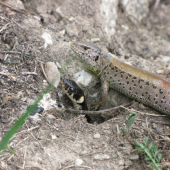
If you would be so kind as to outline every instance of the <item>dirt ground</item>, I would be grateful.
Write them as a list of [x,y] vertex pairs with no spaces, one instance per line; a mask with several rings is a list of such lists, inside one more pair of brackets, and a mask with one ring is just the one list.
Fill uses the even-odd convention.
[[[0,1],[0,140],[12,125],[21,115],[31,103],[35,101],[40,93],[45,89],[47,82],[42,70],[41,66],[50,61],[56,63],[61,73],[61,77],[76,80],[76,74],[83,70],[92,77],[92,81],[87,85],[79,84],[84,91],[87,98],[87,103],[89,108],[99,95],[100,87],[100,82],[96,75],[88,70],[73,53],[70,49],[70,42],[75,41],[88,41],[100,46],[103,51],[108,51],[116,55],[121,59],[137,67],[148,70],[154,73],[164,74],[168,73],[170,57],[170,4],[168,0],[152,1],[145,2],[146,8],[140,8],[135,15],[129,14],[122,3],[124,1],[114,1],[110,3],[105,1],[79,0],[67,0],[63,1],[57,0],[39,0],[35,1],[31,0],[25,0],[21,1],[17,0],[10,1]],[[17,155],[14,155],[6,150],[2,152],[8,156],[0,156],[0,169],[15,170],[21,169],[30,170],[84,170],[88,169],[101,170],[146,170],[151,168],[145,163],[144,154],[137,151],[135,144],[136,138],[140,143],[148,136],[157,145],[159,150],[163,157],[162,161],[170,161],[170,119],[151,108],[132,100],[125,96],[111,89],[106,103],[102,105],[100,109],[105,109],[121,105],[127,102],[131,102],[130,106],[118,109],[111,117],[105,119],[100,116],[95,116],[91,117],[92,120],[90,124],[84,115],[75,115],[71,113],[59,113],[56,109],[65,108],[73,108],[72,103],[63,92],[60,83],[57,89],[52,87],[46,99],[47,105],[40,103],[44,111],[29,117],[23,126],[10,141],[9,147],[15,151]],[[137,117],[135,122],[129,133],[125,135],[122,129],[126,127],[126,123],[127,119],[130,115],[130,109],[137,113]],[[45,42],[41,35],[46,35],[50,38]],[[69,64],[68,59],[72,60]]]

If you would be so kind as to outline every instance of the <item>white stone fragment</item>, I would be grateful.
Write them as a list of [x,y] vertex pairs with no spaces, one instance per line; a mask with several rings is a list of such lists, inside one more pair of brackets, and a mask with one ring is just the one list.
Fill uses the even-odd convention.
[[57,62],[55,63],[58,68],[60,69],[61,67],[61,65]]
[[131,160],[138,160],[139,159],[139,155],[135,154],[137,155],[130,155],[129,158]]
[[52,108],[58,108],[58,106],[56,102],[57,101],[52,99],[50,94],[48,93],[44,95],[42,100],[39,102],[39,106],[43,107],[45,109],[43,110],[48,110]]
[[100,138],[100,134],[98,133],[97,133],[92,137],[95,139],[99,139]]
[[25,10],[24,6],[21,0],[8,0],[7,4],[8,2],[8,4],[17,8],[21,10]]
[[118,163],[119,167],[120,166],[124,165],[124,161],[123,160],[119,160]]
[[81,159],[77,158],[75,161],[75,166],[81,166],[82,165],[84,161]]
[[110,159],[110,156],[106,154],[96,154],[95,156],[94,154],[94,159],[97,160],[103,160]]
[[87,154],[87,150],[83,150],[80,154],[81,155],[86,155]]
[[86,86],[91,82],[92,76],[88,73],[83,70],[81,70],[81,71],[75,74],[76,82],[84,85],[85,86]]
[[0,166],[2,169],[6,169],[7,167],[6,163],[3,161],[1,161],[0,164]]
[[91,42],[99,42],[100,40],[100,38],[93,38],[92,37]]
[[47,118],[52,119],[56,119],[56,117],[55,116],[51,114],[47,114]]
[[54,139],[57,139],[56,135],[52,135],[51,133],[51,137],[54,141]]
[[41,120],[39,116],[39,114],[34,114],[36,115],[30,116],[30,119],[36,123],[36,122],[40,122]]
[[60,31],[59,30],[59,34],[63,36],[64,35],[65,35],[66,30],[65,29]]
[[159,74],[164,74],[165,73],[164,70],[157,70],[156,73]]
[[48,82],[52,82],[55,78],[55,83],[54,81],[53,85],[56,89],[60,81],[60,72],[58,70],[57,65],[56,67],[55,63],[51,62],[47,62],[45,65],[45,68],[44,69],[47,76]]
[[44,44],[44,48],[47,48],[48,45],[52,45],[53,43],[52,39],[50,34],[46,32],[45,31],[42,35],[43,40],[44,38],[45,43]]
[[128,4],[129,0],[121,0],[121,2],[124,7]]
[[170,56],[168,56],[160,55],[160,56],[164,62],[169,62],[170,60]]
[[123,7],[125,8],[126,12],[126,13],[128,17],[133,23],[137,24],[139,22],[148,15],[149,11],[149,1],[147,0],[122,0],[120,1]]

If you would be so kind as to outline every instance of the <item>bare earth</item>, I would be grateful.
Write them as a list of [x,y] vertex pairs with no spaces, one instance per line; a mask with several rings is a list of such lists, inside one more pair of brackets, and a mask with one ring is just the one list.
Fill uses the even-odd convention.
[[[69,0],[61,1],[59,0],[39,1],[26,0],[22,1],[17,0],[13,1],[4,1],[19,9],[25,9],[26,11],[13,10],[0,2],[0,140],[12,125],[21,115],[31,103],[35,101],[39,95],[47,85],[41,66],[50,61],[60,65],[61,77],[76,80],[75,75],[79,71],[83,70],[92,76],[92,80],[88,86],[80,84],[86,95],[89,107],[99,97],[100,82],[96,75],[90,72],[71,51],[69,46],[71,41],[89,41],[99,46],[105,51],[109,51],[114,54],[119,55],[119,58],[132,64],[137,67],[148,70],[155,73],[167,73],[170,61],[170,4],[168,0],[161,0],[156,6],[154,1],[150,0],[147,9],[146,15],[139,22],[137,16],[131,17],[126,11],[121,3],[106,4],[102,4],[102,1],[81,0]],[[101,170],[144,170],[150,169],[144,159],[144,154],[137,151],[135,144],[136,138],[140,143],[148,136],[158,147],[160,152],[163,156],[162,161],[170,161],[170,119],[166,116],[159,113],[153,109],[131,100],[118,92],[110,90],[106,103],[102,105],[100,109],[105,109],[121,105],[127,102],[131,102],[130,106],[116,110],[112,116],[106,119],[99,116],[93,116],[90,124],[84,115],[74,115],[70,113],[60,113],[56,111],[58,107],[73,108],[72,104],[62,90],[60,83],[57,89],[52,88],[49,93],[52,96],[46,100],[53,99],[56,103],[52,109],[44,107],[45,111],[28,118],[22,127],[10,141],[9,147],[15,151],[17,156],[4,149],[3,153],[7,156],[0,155],[0,169],[5,170],[18,170],[22,169],[29,170],[84,170],[88,169]],[[126,122],[130,114],[129,109],[137,113],[136,121],[128,134],[124,134],[122,128],[126,128]],[[45,33],[51,36],[52,44],[48,43],[46,48],[44,48],[44,40],[41,36]],[[104,6],[110,9],[116,9],[116,14],[106,17],[107,11],[101,12]],[[71,62],[66,64],[69,58]],[[97,96],[91,95],[97,93]]]

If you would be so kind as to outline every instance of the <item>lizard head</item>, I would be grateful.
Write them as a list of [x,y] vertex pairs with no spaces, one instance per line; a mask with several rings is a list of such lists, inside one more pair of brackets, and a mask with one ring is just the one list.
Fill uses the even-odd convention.
[[98,47],[92,44],[85,42],[87,43],[77,42],[72,42],[71,44],[71,48],[75,53],[81,60],[85,65],[86,67],[98,75],[100,75],[102,70],[101,66],[102,58],[101,49]]

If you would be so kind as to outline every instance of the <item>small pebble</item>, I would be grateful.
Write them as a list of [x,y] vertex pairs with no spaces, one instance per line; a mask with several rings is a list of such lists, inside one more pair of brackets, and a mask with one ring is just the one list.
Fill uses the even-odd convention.
[[38,114],[33,115],[35,116],[30,116],[29,119],[30,123],[35,125],[37,122],[41,121],[41,119],[40,119]]
[[34,102],[35,101],[29,98],[27,98],[26,101],[28,104],[33,104]]
[[56,40],[59,41],[59,39],[60,38],[56,37]]
[[110,159],[110,156],[105,154],[101,155],[103,154],[96,154],[95,156],[94,154],[94,159],[97,160],[103,160]]
[[0,166],[2,169],[6,169],[7,167],[6,163],[3,161],[1,161],[0,164]]
[[58,68],[60,69],[61,67],[61,65],[57,62],[55,63]]
[[55,116],[51,114],[47,114],[47,118],[52,119],[56,119],[56,117]]
[[87,150],[83,150],[80,154],[81,155],[86,155],[87,154]]
[[53,139],[57,139],[56,135],[52,135],[51,133],[51,138]]
[[109,130],[104,130],[102,131],[106,134],[111,134],[111,131]]
[[100,38],[93,38],[92,37],[91,42],[99,42],[100,40]]
[[92,137],[95,139],[99,139],[100,138],[100,134],[98,133],[97,133]]
[[81,166],[82,165],[84,161],[81,159],[77,158],[75,161],[75,166]]
[[157,70],[156,73],[159,74],[165,74],[164,70]]
[[131,160],[138,160],[139,159],[139,155],[130,155],[129,158]]
[[65,35],[65,32],[67,31],[63,30],[58,32],[60,33],[58,34]]
[[48,48],[46,47],[50,44],[51,46],[53,43],[51,35],[48,33],[44,32],[42,35],[43,40],[44,38],[45,43],[44,44],[44,48]]
[[120,166],[124,165],[124,161],[123,160],[119,160],[118,163],[119,167]]

